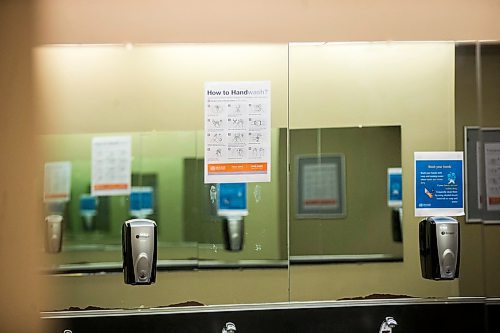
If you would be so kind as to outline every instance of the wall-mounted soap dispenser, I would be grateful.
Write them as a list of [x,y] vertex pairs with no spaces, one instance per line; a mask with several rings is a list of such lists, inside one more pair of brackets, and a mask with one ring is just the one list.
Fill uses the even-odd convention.
[[62,222],[63,224],[63,218],[61,215],[57,215],[53,214],[54,215],[49,215],[45,218],[46,230],[46,251],[49,253],[57,253],[61,251],[62,245],[63,227]]
[[244,235],[244,217],[248,215],[247,202],[247,183],[222,183],[217,185],[217,214],[223,218],[225,246],[226,250],[231,251],[239,251],[243,249]]
[[95,217],[97,214],[97,207],[98,201],[97,197],[93,196],[89,194],[82,194],[80,197],[80,215],[83,221],[83,226],[85,230],[95,230]]
[[64,215],[66,207],[66,202],[62,201],[52,201],[46,203],[45,232],[46,235],[45,240],[45,246],[46,252],[51,253],[57,253],[61,252],[62,248],[63,236],[63,225]]
[[148,285],[154,283],[156,279],[157,251],[157,226],[154,221],[146,219],[133,219],[125,222],[123,226],[122,233],[123,266],[124,276],[124,280],[126,284],[137,285]]
[[441,216],[437,217],[429,217],[423,220],[419,224],[419,234],[420,256],[422,276],[427,279],[442,280],[451,280],[459,277],[460,249],[460,238],[459,225],[458,221],[450,217]]

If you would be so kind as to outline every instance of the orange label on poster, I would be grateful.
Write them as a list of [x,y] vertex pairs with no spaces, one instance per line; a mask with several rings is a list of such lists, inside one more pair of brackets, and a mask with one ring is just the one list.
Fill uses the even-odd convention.
[[45,198],[48,199],[64,199],[69,197],[70,196],[66,193],[55,193],[51,194],[45,194]]
[[116,189],[124,190],[128,188],[128,184],[123,183],[121,184],[99,184],[94,186],[94,190],[118,190]]
[[500,204],[500,197],[492,197],[488,198],[489,200],[489,204],[492,205],[496,205]]
[[258,162],[260,163],[228,163],[212,164],[208,164],[208,173],[216,174],[219,173],[256,173],[267,172],[267,163]]
[[309,199],[304,201],[304,204],[309,205],[333,205],[337,204],[337,200],[335,199]]

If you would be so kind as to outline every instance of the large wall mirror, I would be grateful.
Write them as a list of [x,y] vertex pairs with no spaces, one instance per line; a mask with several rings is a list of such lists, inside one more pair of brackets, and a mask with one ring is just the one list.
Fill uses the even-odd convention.
[[[332,300],[382,294],[386,297],[432,297],[483,296],[485,281],[490,295],[498,295],[498,265],[491,263],[498,258],[497,225],[488,226],[488,240],[483,248],[483,224],[460,221],[462,229],[462,260],[460,280],[434,282],[421,278],[418,242],[418,221],[413,209],[413,153],[419,151],[444,151],[463,150],[463,126],[499,127],[497,88],[498,54],[494,45],[483,49],[485,100],[483,109],[476,113],[477,52],[474,45],[457,45],[451,42],[386,42],[377,43],[323,43],[199,45],[166,44],[162,45],[42,46],[34,49],[37,101],[44,122],[41,140],[44,147],[44,162],[69,161],[72,166],[71,201],[64,207],[65,233],[62,253],[45,255],[43,278],[58,297],[44,300],[43,310],[93,306],[108,308],[156,307],[193,301],[207,305]],[[242,252],[225,251],[221,222],[214,213],[210,184],[203,183],[204,144],[203,89],[205,81],[271,81],[272,132],[272,174],[270,183],[249,183],[247,190],[249,214],[245,219],[245,240]],[[132,215],[130,196],[101,197],[90,223],[80,207],[89,190],[92,138],[118,135],[129,136],[132,143],[132,186],[153,189],[154,206],[148,216],[157,220],[159,232],[159,271],[156,285],[135,288],[122,283],[120,242],[121,224]],[[389,170],[400,170],[400,204],[390,204]]]
[[[413,204],[413,152],[418,151],[455,150],[454,113],[454,75],[455,43],[333,43],[301,44],[290,44],[290,102],[289,109],[291,154],[340,154],[345,156],[345,199],[347,208],[342,218],[306,220],[296,218],[292,203],[290,214],[291,252],[304,250],[296,245],[298,233],[316,234],[316,244],[308,245],[311,255],[330,250],[322,262],[290,260],[290,300],[322,300],[365,297],[380,293],[387,296],[442,297],[459,295],[459,281],[435,283],[421,279],[418,245],[418,218],[414,217]],[[395,242],[391,230],[391,216],[387,201],[387,168],[402,168],[402,243]],[[363,262],[363,257],[370,258],[369,254],[400,256],[402,260],[389,262]],[[341,255],[345,255],[343,246],[352,248],[354,254],[360,255],[355,262],[345,262]],[[351,230],[348,235],[333,231],[342,224]],[[365,175],[373,173],[373,180],[357,176],[358,172]],[[357,153],[349,148],[348,143],[357,146]],[[329,233],[334,244],[328,244]]]
[[[45,254],[44,276],[60,297],[47,299],[44,310],[65,309],[72,307],[130,308],[167,306],[174,304],[217,304],[279,302],[288,301],[288,259],[286,209],[287,99],[287,45],[177,45],[161,45],[43,46],[35,49],[36,85],[39,106],[44,118],[43,132],[40,138],[44,148],[44,162],[68,162],[71,166],[71,199],[60,207],[51,203],[41,203],[46,215],[56,212],[63,215],[64,234],[62,252]],[[242,251],[226,251],[223,221],[217,215],[212,191],[216,184],[204,184],[204,87],[206,82],[233,81],[271,81],[271,119],[269,144],[272,151],[271,182],[247,184],[248,214],[244,219],[244,241]],[[124,221],[139,215],[156,221],[158,233],[158,270],[156,283],[148,287],[124,285],[122,271],[121,234]],[[124,137],[131,141],[131,195],[90,196],[93,139]],[[144,198],[137,209],[137,198]]]
[[[500,181],[498,165],[498,149],[500,138],[500,96],[498,92],[498,87],[500,83],[500,44],[491,42],[461,43],[456,46],[456,118],[457,148],[465,150],[470,164],[475,163],[478,173],[468,175],[468,192],[470,197],[467,203],[468,207],[465,218],[463,238],[464,255],[463,260],[468,264],[464,267],[466,275],[461,280],[460,292],[462,296],[483,294],[488,297],[488,301],[497,302],[500,295],[500,261],[498,260],[500,251],[500,218],[498,200],[499,194],[497,185]],[[482,201],[473,200],[479,196],[472,196],[472,189],[476,189]],[[474,142],[479,155],[475,154],[470,144]],[[471,134],[471,129],[475,130],[478,135],[474,138]],[[474,250],[465,251],[465,247]]]

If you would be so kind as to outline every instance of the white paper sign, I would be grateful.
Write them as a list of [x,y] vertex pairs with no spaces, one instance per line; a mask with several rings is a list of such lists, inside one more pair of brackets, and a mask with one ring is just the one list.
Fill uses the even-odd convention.
[[270,182],[271,166],[271,106],[270,102],[271,90],[269,81],[252,81],[248,82],[205,82],[205,183],[266,182]]
[[486,198],[486,206],[488,211],[500,211],[500,143],[485,143],[484,146],[485,170]]
[[50,162],[45,164],[44,173],[44,203],[53,202],[67,202],[70,200],[71,184],[71,162],[62,161],[60,162]]
[[126,195],[130,194],[131,186],[131,136],[117,136],[115,137],[96,137],[92,139],[92,179],[91,192],[93,196],[101,196]]

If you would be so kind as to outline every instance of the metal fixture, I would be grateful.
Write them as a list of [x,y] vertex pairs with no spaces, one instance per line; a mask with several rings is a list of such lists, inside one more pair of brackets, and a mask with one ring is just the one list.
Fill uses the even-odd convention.
[[222,333],[234,333],[236,332],[236,328],[235,324],[231,322],[227,322],[223,328],[222,331]]
[[392,329],[397,326],[397,324],[396,320],[392,317],[386,317],[384,321],[382,323],[379,330],[379,333],[392,333]]

